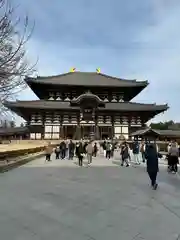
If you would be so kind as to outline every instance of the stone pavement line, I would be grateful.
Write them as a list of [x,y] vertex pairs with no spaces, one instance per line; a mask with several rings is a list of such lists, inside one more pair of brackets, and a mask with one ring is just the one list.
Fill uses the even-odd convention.
[[[27,163],[24,167],[60,167],[79,167],[78,164],[78,160],[76,157],[72,160],[64,159],[66,160],[57,159],[56,161],[55,156],[53,153],[51,160],[52,158],[52,161],[50,162],[45,162],[45,158],[43,157],[39,158],[33,162],[31,162]],[[98,157],[97,155],[96,159],[94,156],[92,162],[88,167],[97,167],[114,166],[112,162],[112,160],[108,160],[102,157]],[[88,163],[87,165],[88,161],[86,157],[85,158],[83,161],[83,167],[87,167]]]
[[[0,231],[2,240],[7,240],[11,239],[16,240],[55,240],[59,239],[66,240],[74,239],[83,240],[115,240],[119,239],[126,240],[153,240],[177,240],[179,232],[180,200],[179,180],[167,175],[164,171],[160,172],[161,181],[166,184],[156,191],[152,191],[148,186],[148,180],[147,175],[142,168],[124,168],[118,167],[110,161],[101,158],[96,158],[95,166],[88,168],[79,168],[72,162],[67,160],[58,162],[54,159],[52,163],[44,164],[44,158],[38,158],[37,160],[6,174],[1,176],[0,187],[1,191],[0,204]],[[100,165],[107,161],[110,167]],[[176,211],[177,216],[169,212],[169,210]],[[40,170],[37,166],[41,166]]]

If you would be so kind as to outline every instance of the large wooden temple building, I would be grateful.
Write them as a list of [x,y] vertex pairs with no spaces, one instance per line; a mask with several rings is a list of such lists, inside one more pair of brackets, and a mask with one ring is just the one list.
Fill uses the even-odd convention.
[[131,102],[131,100],[141,92],[148,85],[147,81],[128,80],[110,76],[97,72],[77,72],[75,71],[55,76],[41,77],[39,76],[35,78],[28,77],[24,80],[40,100],[28,101],[5,102],[4,105],[17,114],[26,120],[30,131],[30,139],[61,139],[66,138],[79,139],[92,136],[96,139],[113,138],[118,138],[122,136],[128,139],[131,132],[135,131],[142,127],[145,123],[156,115],[167,110],[169,106],[165,105],[146,104]]

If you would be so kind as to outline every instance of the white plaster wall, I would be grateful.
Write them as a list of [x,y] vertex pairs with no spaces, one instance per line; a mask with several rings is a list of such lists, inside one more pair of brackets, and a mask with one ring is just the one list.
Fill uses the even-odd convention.
[[51,139],[51,134],[47,133],[45,133],[44,136],[45,139]]
[[45,126],[44,130],[46,134],[47,133],[50,132],[48,133],[52,132],[52,126],[48,125],[45,125]]
[[121,127],[114,127],[114,133],[117,134],[121,134]]
[[129,129],[128,126],[123,126],[122,129],[122,134],[128,134],[129,133]]
[[52,131],[54,133],[59,133],[60,129],[60,126],[53,126]]
[[30,139],[35,139],[35,133],[30,133]]

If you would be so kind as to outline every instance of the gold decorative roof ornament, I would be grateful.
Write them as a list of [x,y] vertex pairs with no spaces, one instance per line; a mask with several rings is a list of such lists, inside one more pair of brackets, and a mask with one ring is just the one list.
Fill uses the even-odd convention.
[[100,67],[99,69],[98,67],[96,70],[96,73],[100,73],[101,71]]
[[76,71],[76,67],[75,69],[74,67],[70,69],[70,72],[75,72]]

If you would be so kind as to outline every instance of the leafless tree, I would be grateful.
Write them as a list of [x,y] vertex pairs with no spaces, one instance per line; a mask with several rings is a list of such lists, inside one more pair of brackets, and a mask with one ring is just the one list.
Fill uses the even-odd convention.
[[2,102],[13,97],[17,93],[26,87],[24,80],[24,76],[34,73],[36,64],[30,65],[27,59],[25,47],[31,36],[34,28],[34,22],[30,28],[30,26],[28,17],[26,15],[23,20],[19,18],[15,18],[16,7],[12,7],[9,0],[0,0],[0,114],[2,115],[3,110],[3,106]]

